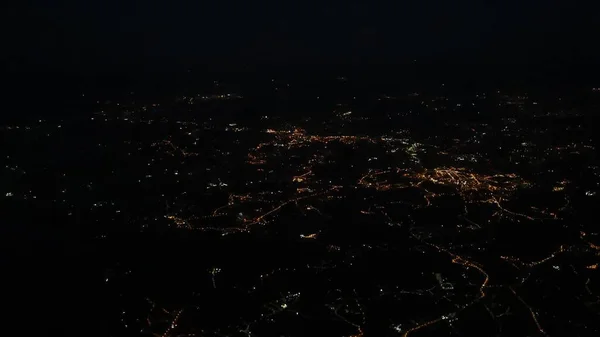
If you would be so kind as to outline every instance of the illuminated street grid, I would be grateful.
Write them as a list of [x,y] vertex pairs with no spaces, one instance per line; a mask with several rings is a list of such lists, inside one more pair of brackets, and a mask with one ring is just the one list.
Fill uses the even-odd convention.
[[[514,117],[496,117],[484,122],[445,122],[443,132],[421,132],[408,122],[379,131],[350,132],[348,127],[377,120],[354,112],[340,103],[329,116],[288,120],[271,116],[260,117],[263,127],[216,117],[174,120],[140,114],[150,108],[103,106],[105,110],[76,123],[39,121],[30,125],[7,126],[2,132],[24,138],[35,136],[53,142],[83,123],[103,136],[84,150],[92,157],[95,150],[116,162],[96,177],[67,169],[57,175],[56,191],[36,191],[35,185],[3,185],[6,200],[48,201],[64,214],[65,221],[86,223],[94,240],[111,240],[122,232],[157,233],[195,237],[212,245],[197,256],[179,252],[177,246],[155,246],[147,251],[147,267],[119,263],[109,267],[103,282],[119,299],[122,310],[116,330],[128,335],[171,337],[194,336],[562,336],[597,336],[599,307],[598,271],[600,240],[596,227],[577,212],[594,215],[600,171],[593,142],[584,139],[548,141],[549,126],[522,129]],[[21,182],[34,173],[34,165],[21,165],[17,154],[6,155],[4,173]],[[457,104],[410,94],[424,110],[412,114],[455,109]],[[185,96],[178,101],[188,105],[211,100],[224,101],[244,99],[236,94]],[[539,104],[524,96],[495,95],[520,111]],[[567,161],[582,162],[586,185],[559,165]],[[124,183],[136,195],[120,195],[113,186]],[[378,124],[410,114],[404,112],[382,117]],[[560,128],[584,133],[585,124]],[[528,118],[555,118],[552,112]],[[334,125],[327,131],[319,129],[324,122]],[[479,93],[471,102],[487,99]],[[180,245],[201,245],[190,240]],[[383,95],[378,101],[397,99]],[[492,153],[503,146],[503,155]],[[492,145],[500,137],[504,145]],[[107,230],[105,223],[117,224]]]

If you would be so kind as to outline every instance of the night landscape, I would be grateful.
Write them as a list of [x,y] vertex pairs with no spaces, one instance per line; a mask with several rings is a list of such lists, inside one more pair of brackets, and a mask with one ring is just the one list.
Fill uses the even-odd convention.
[[5,333],[34,336],[152,336],[158,337],[367,336],[600,336],[600,234],[596,209],[600,203],[599,111],[600,103],[599,49],[590,41],[599,29],[591,10],[550,4],[543,8],[507,2],[495,5],[451,5],[437,0],[416,6],[343,3],[323,7],[297,4],[250,5],[235,1],[225,4],[105,4],[65,2],[58,4],[16,4],[4,14],[15,28],[4,77],[8,84],[0,127],[2,170],[0,184],[3,290],[7,293]]

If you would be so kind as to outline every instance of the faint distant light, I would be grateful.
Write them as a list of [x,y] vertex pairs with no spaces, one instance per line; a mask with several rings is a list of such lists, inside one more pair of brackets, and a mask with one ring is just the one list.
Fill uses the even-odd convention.
[[584,194],[586,194],[586,196],[595,196],[596,194],[596,192],[594,191],[588,191]]
[[6,197],[12,197],[13,195],[13,193],[12,192],[8,192],[7,194],[6,192]]

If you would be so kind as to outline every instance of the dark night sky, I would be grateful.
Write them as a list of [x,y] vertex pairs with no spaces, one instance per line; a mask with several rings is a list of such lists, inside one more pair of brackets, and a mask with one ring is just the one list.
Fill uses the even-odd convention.
[[582,7],[574,1],[452,1],[448,0],[414,1],[247,1],[237,0],[201,1],[163,1],[51,0],[14,1],[1,15],[4,25],[5,67],[11,71],[28,71],[47,70],[80,72],[129,69],[138,71],[177,70],[196,67],[258,65],[348,64],[352,65],[407,64],[415,59],[422,63],[462,63],[521,64],[554,63],[559,64],[598,63],[600,58],[597,40],[600,26],[600,9]]

